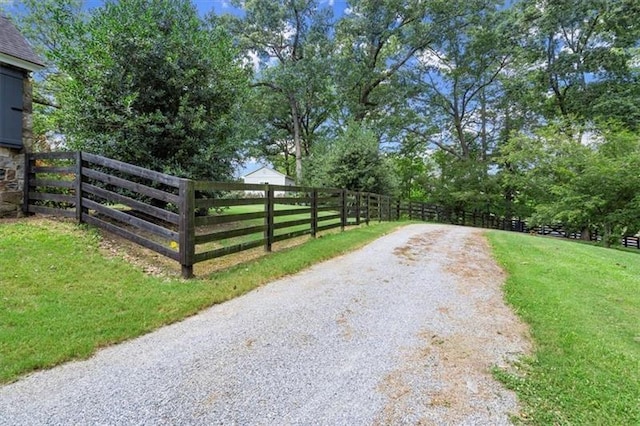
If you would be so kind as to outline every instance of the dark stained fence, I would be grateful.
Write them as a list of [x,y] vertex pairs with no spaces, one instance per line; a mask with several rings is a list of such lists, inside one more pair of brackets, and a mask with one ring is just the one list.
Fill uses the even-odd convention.
[[77,167],[77,153],[69,152],[62,153],[51,153],[29,154],[26,159],[24,191],[25,195],[23,209],[24,213],[35,213],[67,217],[77,217],[76,209],[78,192]]
[[320,232],[343,226],[344,222],[343,196],[345,191],[337,189],[231,183],[211,182],[193,182],[192,187],[195,211],[202,213],[191,218],[194,224],[193,230],[189,229],[185,240],[188,245],[193,247],[192,264],[245,250],[262,246],[267,251],[271,251],[274,243],[306,235],[314,237]]
[[80,184],[82,196],[78,206],[81,213],[80,221],[102,228],[170,258],[176,260],[181,260],[181,254],[178,249],[180,240],[180,208],[184,198],[181,192],[184,180],[164,174],[103,157],[87,153],[80,153]]
[[622,241],[622,245],[625,247],[640,249],[640,237],[636,236],[625,236]]
[[[404,219],[454,224],[577,239],[581,238],[580,233],[567,230],[561,225],[530,227],[523,220],[502,218],[483,212],[458,211],[422,202],[401,200],[377,194],[332,188],[320,188],[195,181],[176,177],[84,152],[27,154],[25,171],[25,197],[24,212],[69,217],[104,229],[179,262],[184,277],[192,277],[195,263],[258,247],[271,251],[274,243],[307,235],[314,237],[320,232],[355,225]],[[628,236],[621,240],[622,246],[640,249],[640,238]],[[591,240],[600,240],[598,233],[589,234]]]

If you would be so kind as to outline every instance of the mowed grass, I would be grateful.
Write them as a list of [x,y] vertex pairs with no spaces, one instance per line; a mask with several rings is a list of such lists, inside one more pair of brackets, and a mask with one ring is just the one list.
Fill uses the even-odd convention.
[[42,218],[0,223],[0,382],[9,382],[30,371],[50,367],[69,360],[88,357],[99,347],[126,340],[196,313],[204,308],[240,295],[272,280],[301,270],[313,264],[357,248],[402,225],[397,223],[386,223],[363,227],[310,240],[294,249],[280,251],[199,279],[187,281],[176,278],[150,276],[118,257],[104,257],[99,247],[99,235],[94,231],[68,223],[59,223]]
[[[196,247],[196,252],[203,252],[220,248],[260,240],[265,237],[263,232],[256,232],[250,234],[222,239],[212,243],[201,244]],[[279,228],[274,231],[274,236],[295,232],[308,230],[310,234],[311,222],[311,213],[301,213],[299,214],[289,214],[285,216],[276,216],[273,223],[278,224],[301,220],[308,220],[308,224],[296,225]],[[209,232],[213,229],[225,231],[263,225],[265,220],[262,217],[257,219],[249,219],[236,222],[227,223],[222,226],[218,225],[214,228],[210,228],[206,231],[203,229],[198,229],[198,233],[205,233]],[[255,205],[233,206],[225,209],[218,215],[231,215],[262,212],[264,211],[264,205],[260,204]],[[318,225],[322,226],[341,223],[339,218],[329,219],[322,219],[327,217],[336,215],[340,211],[320,211],[318,214]],[[289,204],[277,204],[273,206],[275,211],[290,210],[300,210],[309,209],[309,206],[301,206]]]
[[515,390],[526,407],[522,421],[529,424],[620,425],[640,425],[640,254],[608,249],[562,240],[502,232],[489,232],[489,238],[495,253],[509,274],[505,289],[507,300],[530,326],[535,345],[535,353],[523,362],[523,376],[497,371],[498,377]]

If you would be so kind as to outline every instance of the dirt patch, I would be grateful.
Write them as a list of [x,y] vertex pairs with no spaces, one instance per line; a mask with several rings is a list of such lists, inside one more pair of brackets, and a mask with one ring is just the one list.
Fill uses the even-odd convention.
[[[121,258],[149,275],[178,278],[181,273],[181,265],[177,262],[116,235],[103,230],[97,229],[100,236],[100,249],[105,256]],[[196,277],[205,277],[212,274],[268,255],[262,246],[202,262],[194,265],[194,273]],[[298,246],[310,240],[311,236],[302,236],[272,244],[272,251],[279,251]],[[334,233],[341,232],[338,228],[319,233],[318,238]]]
[[353,329],[349,322],[349,317],[353,314],[353,310],[347,309],[339,314],[336,321],[341,331],[342,337],[346,340],[350,340],[353,335]]
[[[509,424],[505,406],[514,415],[518,410],[515,396],[494,379],[491,371],[493,367],[508,368],[510,363],[531,350],[528,329],[505,304],[502,289],[506,275],[492,258],[490,248],[480,230],[464,230],[462,240],[436,244],[454,238],[455,227],[451,234],[445,235],[448,231],[430,232],[408,241],[407,245],[396,249],[393,253],[407,261],[425,262],[435,258],[455,290],[451,299],[433,308],[437,324],[445,324],[440,328],[425,328],[416,335],[419,343],[405,354],[399,367],[388,374],[377,389],[386,395],[387,402],[376,424]],[[417,255],[430,249],[428,258]],[[431,385],[424,386],[426,376]]]
[[442,237],[447,232],[444,230],[434,230],[415,237],[410,238],[405,245],[394,248],[393,254],[400,258],[403,264],[412,264],[419,260],[420,257],[431,251],[433,247]]
[[111,258],[119,258],[124,260],[149,275],[164,277],[178,277],[181,272],[179,263],[159,254],[120,237],[105,231],[99,230],[100,237],[99,246],[100,250],[104,256]]

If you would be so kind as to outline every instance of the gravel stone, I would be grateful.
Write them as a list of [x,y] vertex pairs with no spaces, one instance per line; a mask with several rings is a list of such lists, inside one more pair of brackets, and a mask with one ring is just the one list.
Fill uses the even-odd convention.
[[492,259],[480,229],[428,224],[407,226],[357,251],[314,266],[298,274],[268,284],[245,295],[131,341],[100,350],[88,360],[68,363],[50,370],[38,372],[0,388],[0,425],[132,425],[197,424],[206,425],[412,425],[416,424],[505,425],[518,410],[516,398],[491,377],[491,366],[503,366],[530,350],[526,328],[504,304],[501,289],[505,276]]

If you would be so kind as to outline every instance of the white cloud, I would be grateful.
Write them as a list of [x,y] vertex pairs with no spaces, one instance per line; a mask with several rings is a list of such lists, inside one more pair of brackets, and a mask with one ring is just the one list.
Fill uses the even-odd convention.
[[438,53],[433,51],[429,49],[426,49],[417,56],[418,61],[424,66],[430,68],[434,68],[439,70],[448,72],[452,71],[452,67],[446,60],[446,56],[442,53]]
[[255,73],[259,70],[260,66],[260,59],[256,51],[249,51],[246,56],[243,60],[243,65],[251,65]]

